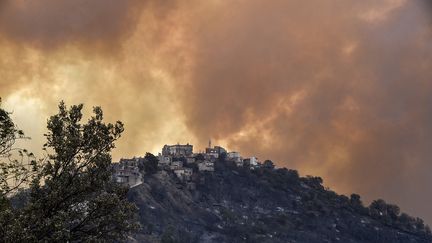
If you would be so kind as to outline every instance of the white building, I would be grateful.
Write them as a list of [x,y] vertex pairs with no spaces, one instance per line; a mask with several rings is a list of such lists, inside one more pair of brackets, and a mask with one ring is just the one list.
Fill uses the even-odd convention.
[[193,145],[188,144],[184,145],[176,144],[178,145],[165,145],[162,150],[162,155],[167,156],[189,156],[193,154]]
[[214,170],[214,163],[209,161],[205,161],[203,162],[198,164],[198,167],[199,171],[208,171],[213,172]]
[[183,162],[181,161],[173,161],[170,166],[171,171],[172,170],[176,170],[184,168],[183,167]]
[[159,159],[159,166],[168,166],[170,165],[172,161],[172,157],[170,156],[168,156],[162,155],[160,152],[158,157]]
[[242,166],[243,162],[242,157],[241,157],[239,152],[229,152],[227,155],[227,159],[236,163],[237,165],[241,164]]
[[196,158],[194,157],[187,157],[186,159],[188,164],[193,163],[197,162],[196,161]]
[[189,181],[191,178],[193,174],[193,170],[190,168],[184,168],[180,169],[174,170],[174,172],[179,179],[183,181]]
[[206,148],[206,155],[216,159],[219,158],[220,155],[224,153],[226,154],[228,152],[223,147],[217,146],[211,147],[211,141],[209,142],[209,146],[210,147]]
[[246,159],[245,158],[244,163],[248,164],[252,166],[257,166],[258,164],[258,158],[255,157],[251,157]]
[[250,157],[250,164],[254,166],[258,165],[258,158],[256,157]]
[[139,171],[138,164],[139,158],[133,159],[121,159],[119,163],[113,163],[113,168],[114,172],[113,175],[113,179],[117,182],[126,185],[130,187],[134,187],[143,183],[143,177],[141,173]]

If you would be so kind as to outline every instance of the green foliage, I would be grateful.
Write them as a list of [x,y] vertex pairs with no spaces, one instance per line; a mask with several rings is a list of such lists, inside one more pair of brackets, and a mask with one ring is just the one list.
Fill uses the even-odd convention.
[[127,201],[126,197],[127,189],[120,186],[111,180],[111,150],[115,147],[114,143],[120,136],[124,129],[121,122],[107,124],[103,122],[103,113],[100,107],[94,107],[93,115],[85,124],[81,123],[83,105],[72,106],[69,110],[62,101],[59,106],[59,113],[51,117],[48,122],[47,142],[44,146],[49,156],[43,161],[42,168],[32,180],[29,190],[29,200],[22,208],[14,209],[7,205],[9,200],[1,203],[2,207],[0,213],[0,237],[3,241],[12,242],[58,241],[63,242],[100,241],[112,241],[123,239],[127,233],[137,227],[134,217],[136,207]]
[[390,205],[387,204],[384,200],[380,199],[376,200],[374,200],[369,207],[369,211],[371,216],[375,218],[380,219],[386,222],[387,223],[391,223],[390,214],[389,210],[388,210]]
[[267,169],[274,169],[274,167],[275,167],[273,162],[270,160],[265,160],[263,164],[263,167]]
[[[0,107],[0,155],[3,156],[7,154],[9,152],[13,145],[17,136],[18,135],[23,134],[21,130],[20,133],[16,128],[12,120],[9,115],[11,114]],[[1,99],[0,101],[0,106],[1,104]]]
[[323,185],[322,187],[323,181],[324,180],[320,177],[310,176],[309,175],[305,177],[304,182],[310,186],[311,187],[317,189],[324,189]]
[[164,232],[161,236],[161,243],[174,243],[179,242],[176,240],[175,233],[175,228],[171,226],[169,226]]
[[351,194],[349,201],[350,204],[353,209],[359,213],[365,215],[367,215],[369,211],[368,210],[363,204],[363,203],[361,200],[361,199],[360,195],[356,194]]
[[350,198],[350,202],[352,205],[361,206],[363,205],[361,199],[360,195],[356,194],[351,194]]
[[147,174],[153,174],[157,172],[158,170],[158,165],[159,161],[157,157],[150,153],[146,153],[144,163],[144,170],[146,173]]
[[[38,167],[33,154],[24,149],[16,148],[13,146],[17,140],[26,139],[23,132],[17,128],[10,117],[10,113],[0,107],[0,197],[4,201],[4,197],[10,196],[12,194],[19,188],[32,180],[35,173],[38,169]],[[0,100],[0,106],[1,104],[1,98]]]
[[423,220],[419,218],[415,218],[410,216],[405,213],[400,214],[400,208],[396,205],[386,203],[383,199],[379,199],[372,202],[369,207],[369,212],[370,216],[388,225],[395,226],[404,230],[426,235],[430,235],[430,230],[429,226],[425,225]]

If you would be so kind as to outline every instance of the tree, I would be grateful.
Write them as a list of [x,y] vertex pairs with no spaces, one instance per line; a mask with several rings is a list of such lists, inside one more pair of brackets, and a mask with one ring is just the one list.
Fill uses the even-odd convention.
[[263,167],[269,169],[274,169],[274,167],[275,167],[273,162],[270,160],[265,160],[263,164]]
[[59,241],[63,242],[94,241],[113,241],[123,239],[127,233],[137,227],[134,216],[136,206],[126,200],[127,189],[115,183],[111,178],[111,150],[115,147],[114,143],[121,135],[124,129],[121,122],[107,124],[103,122],[103,113],[100,107],[93,108],[94,115],[85,124],[81,123],[83,105],[72,106],[69,110],[62,101],[59,106],[59,113],[51,117],[48,121],[47,143],[43,146],[49,154],[42,165],[42,169],[32,181],[29,189],[30,193],[28,202],[23,208],[10,210],[13,218],[18,220],[10,221],[0,218],[2,227],[7,230],[1,236],[3,241],[10,242]]
[[176,243],[177,241],[176,242],[175,232],[175,228],[172,226],[168,226],[167,228],[161,236],[161,243]]
[[358,206],[363,206],[363,203],[362,203],[360,195],[356,194],[351,194],[350,198],[350,202],[353,206],[357,207]]
[[366,207],[365,208],[361,199],[360,195],[356,194],[351,194],[350,198],[350,202],[351,206],[356,212],[367,215],[369,211],[368,210]]
[[24,149],[14,147],[15,141],[22,139],[26,139],[23,132],[17,128],[10,117],[10,113],[1,108],[1,98],[0,101],[0,201],[4,201],[6,197],[16,192],[17,189],[32,180],[32,177],[38,168],[33,154]]
[[399,221],[403,224],[409,225],[413,223],[414,221],[415,223],[415,219],[407,214],[406,213],[402,213],[399,218]]
[[369,209],[369,211],[372,217],[377,218],[383,218],[387,216],[386,213],[386,205],[387,205],[385,201],[381,199],[377,199],[379,200],[375,200],[370,204]]
[[1,108],[1,98],[0,101],[0,241],[4,241],[6,235],[13,231],[12,225],[19,223],[19,221],[14,214],[14,209],[11,203],[10,198],[18,193],[20,188],[27,185],[31,181],[32,181],[38,170],[33,154],[26,150],[17,148],[14,146],[16,141],[22,139],[26,139],[23,132],[16,127],[11,118],[9,112]]
[[305,182],[310,186],[316,189],[324,189],[322,185],[323,183],[323,179],[320,177],[318,177],[307,175],[305,179],[306,179]]
[[146,173],[147,174],[153,174],[157,172],[158,170],[158,165],[159,161],[157,157],[152,154],[147,152],[145,156],[144,165],[144,170]]
[[400,209],[398,206],[391,204],[387,204],[384,200],[380,199],[373,201],[369,207],[369,211],[372,217],[379,219],[388,224],[392,224],[399,220]]
[[391,204],[387,204],[387,209],[386,207],[387,213],[390,217],[393,220],[391,221],[395,221],[398,220],[400,213],[400,208],[396,205]]

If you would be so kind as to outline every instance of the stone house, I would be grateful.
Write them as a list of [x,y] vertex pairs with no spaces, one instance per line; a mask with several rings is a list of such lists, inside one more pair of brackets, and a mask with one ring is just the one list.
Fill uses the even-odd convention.
[[186,160],[188,164],[193,163],[197,162],[196,161],[196,158],[191,156],[192,157],[187,157]]
[[126,185],[129,187],[134,187],[138,185],[143,183],[143,177],[139,170],[138,163],[138,159],[133,158],[135,159],[121,159],[119,163],[113,163],[113,174],[112,176],[115,181],[124,185]]
[[193,153],[193,145],[188,144],[184,145],[176,144],[178,145],[165,145],[162,150],[162,155],[165,156],[185,156],[183,157],[191,156]]
[[208,153],[204,154],[204,159],[210,161],[214,162],[215,161],[218,159],[219,155],[217,154],[212,153],[208,154],[206,154]]
[[235,162],[238,165],[236,166],[241,166],[243,165],[243,161],[242,157],[241,157],[239,152],[229,152],[227,155],[227,160]]
[[160,167],[169,166],[172,162],[172,158],[173,157],[169,156],[162,155],[160,152],[158,158],[159,159],[159,163],[158,163]]
[[209,147],[207,148],[206,149],[206,154],[213,157],[217,159],[221,154],[226,153],[227,153],[226,149],[225,149],[222,147],[218,146],[214,146],[212,149],[211,144],[212,143],[209,143]]
[[198,167],[199,171],[206,171],[213,172],[214,170],[214,163],[210,161],[204,161],[200,163],[199,162]]
[[184,168],[183,167],[183,162],[181,161],[173,161],[170,166],[171,171],[172,170],[176,170]]
[[187,181],[191,180],[193,174],[193,170],[190,168],[180,168],[182,169],[178,169],[174,170],[174,172],[179,179],[183,181]]
[[242,161],[246,164],[248,164],[252,166],[257,166],[258,164],[258,158],[254,157],[250,157],[250,158],[245,159]]

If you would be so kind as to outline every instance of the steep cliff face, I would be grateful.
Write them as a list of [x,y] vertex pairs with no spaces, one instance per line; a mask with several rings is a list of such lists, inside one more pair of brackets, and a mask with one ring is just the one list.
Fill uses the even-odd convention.
[[270,169],[262,168],[253,170],[243,167],[237,167],[227,162],[217,162],[215,172],[196,173],[192,179],[193,184],[182,182],[170,171],[162,171],[150,176],[146,176],[143,184],[131,189],[129,193],[129,199],[138,205],[140,221],[143,226],[141,230],[131,237],[131,241],[152,242],[313,242],[432,242],[432,236],[420,220],[399,215],[397,210],[393,213],[395,206],[377,203],[372,209],[364,207],[356,195],[349,198],[325,189],[320,178],[312,177],[305,178],[299,177],[296,171],[284,169]]

